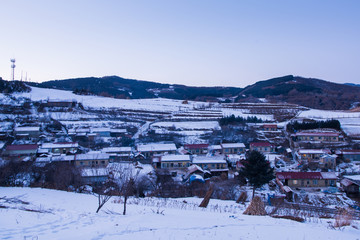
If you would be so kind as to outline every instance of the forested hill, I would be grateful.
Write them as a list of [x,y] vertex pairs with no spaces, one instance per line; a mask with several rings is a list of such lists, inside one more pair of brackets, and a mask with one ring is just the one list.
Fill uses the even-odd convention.
[[281,101],[298,104],[304,106],[312,108],[333,110],[348,109],[360,102],[360,87],[355,85],[339,84],[317,79],[311,78],[296,77],[291,75],[258,82],[245,88],[240,94],[240,97],[236,101],[245,101],[249,98],[265,98],[270,101]]
[[31,83],[29,85],[46,88],[53,88],[72,91],[78,94],[91,94],[121,98],[137,99],[142,98],[154,98],[161,97],[175,99],[209,101],[218,101],[218,98],[229,98],[238,95],[242,89],[233,87],[190,87],[182,85],[176,85],[156,83],[155,82],[127,79],[115,76],[108,76],[110,77],[95,78],[95,77],[48,81],[41,83]]

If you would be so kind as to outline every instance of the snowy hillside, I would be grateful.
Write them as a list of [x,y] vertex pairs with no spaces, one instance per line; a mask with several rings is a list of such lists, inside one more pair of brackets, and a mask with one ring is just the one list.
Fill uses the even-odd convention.
[[[312,220],[302,223],[289,220],[272,218],[268,216],[263,217],[243,215],[244,207],[231,201],[210,200],[210,205],[205,209],[197,207],[201,200],[196,198],[182,199],[158,199],[150,198],[129,200],[127,215],[121,215],[122,209],[121,201],[117,198],[110,200],[98,214],[94,213],[97,207],[97,198],[91,195],[43,189],[19,188],[0,188],[0,239],[7,239],[134,239],[195,239],[199,240],[220,239],[297,239],[301,240],[312,239],[359,239],[360,231],[352,227],[346,227],[342,230],[335,230],[328,227],[330,219]],[[360,224],[354,222],[356,227]]]

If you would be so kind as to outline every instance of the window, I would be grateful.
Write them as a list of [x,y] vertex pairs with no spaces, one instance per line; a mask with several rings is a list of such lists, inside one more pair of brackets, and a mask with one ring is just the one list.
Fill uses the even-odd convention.
[[313,180],[313,185],[317,185],[318,184],[318,180]]
[[335,185],[335,181],[334,180],[330,180],[330,186],[334,186]]
[[103,159],[101,162],[102,165],[105,165],[105,161]]
[[295,185],[298,184],[298,180],[293,180],[293,184]]

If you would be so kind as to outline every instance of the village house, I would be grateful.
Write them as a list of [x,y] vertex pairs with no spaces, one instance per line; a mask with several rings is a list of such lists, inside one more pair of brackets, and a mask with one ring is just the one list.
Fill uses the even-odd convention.
[[315,132],[307,131],[303,131],[295,134],[297,141],[308,141],[327,142],[336,142],[340,141],[340,133],[338,132],[319,132],[313,131]]
[[38,164],[47,164],[55,162],[67,162],[74,165],[75,155],[59,155],[61,156],[56,156],[40,157],[36,158],[35,162]]
[[175,154],[177,149],[175,145],[176,144],[168,144],[154,143],[150,143],[152,144],[137,145],[137,151],[141,154],[146,158],[150,158],[154,156],[156,156],[168,154]]
[[348,196],[352,197],[356,197],[360,195],[360,175],[354,175],[350,176],[344,176],[344,178],[340,181],[340,185],[341,187],[347,195]]
[[222,149],[221,145],[209,145],[208,150],[211,155],[217,155],[222,154]]
[[169,169],[182,168],[189,167],[191,162],[191,156],[189,155],[172,155],[174,154],[170,155],[161,156],[161,168],[164,169]]
[[202,154],[206,154],[208,153],[208,149],[209,145],[207,144],[185,144],[184,147],[184,149],[188,151],[191,154],[201,155]]
[[242,143],[221,143],[222,151],[223,154],[237,154],[244,153],[245,151],[245,145]]
[[14,129],[14,133],[15,137],[20,138],[38,138],[40,134],[40,127],[36,126],[30,126],[26,127],[15,127]]
[[327,187],[331,186],[335,187],[337,178],[335,173],[333,172],[277,172],[276,174],[276,178],[282,182],[287,186],[296,188],[297,187]]
[[270,153],[275,152],[275,146],[272,144],[268,142],[254,142],[250,143],[250,151],[258,151],[264,153]]
[[97,134],[97,136],[102,137],[111,137],[111,129],[109,128],[92,128],[90,129],[92,133]]
[[299,149],[296,154],[299,160],[302,161],[307,162],[318,161],[322,155],[327,154],[331,154],[331,151],[327,149]]
[[68,153],[75,154],[77,151],[79,146],[77,142],[58,142],[56,143],[43,143],[41,146],[42,153],[46,153],[44,152],[55,154],[70,154]]
[[246,159],[245,154],[240,154],[242,155],[236,154],[228,154],[230,155],[226,155],[226,160],[228,163],[228,165],[237,170],[239,170],[240,169],[242,165],[241,162]]
[[127,134],[127,130],[125,129],[110,129],[110,137],[121,137],[126,135]]
[[84,167],[105,167],[108,165],[110,158],[109,154],[101,153],[88,153],[86,154],[79,154],[75,155],[75,160],[74,158],[75,164],[75,166]]
[[49,100],[43,105],[46,107],[57,107],[70,108],[76,105],[76,100]]
[[261,130],[264,131],[277,131],[278,129],[277,125],[275,124],[264,124],[261,126]]
[[125,160],[129,160],[132,154],[132,148],[130,147],[106,147],[108,148],[104,148],[100,151],[103,153],[109,154],[111,160],[112,159],[114,161]]
[[337,155],[335,154],[325,154],[321,156],[319,160],[319,167],[322,169],[331,170],[335,171],[336,167],[336,163]]
[[222,156],[220,157],[211,157],[197,156],[199,157],[195,157],[192,161],[192,164],[195,164],[202,168],[202,169],[210,171],[213,176],[218,176],[224,173],[225,174],[227,175],[229,170],[228,167],[226,160],[224,160]]
[[94,185],[100,184],[106,181],[109,177],[109,169],[101,167],[99,168],[85,168],[81,169],[81,177],[85,184],[89,184]]
[[336,151],[336,154],[343,160],[347,162],[354,161],[359,161],[360,163],[360,150],[356,149],[342,149],[344,150],[340,150]]
[[22,144],[18,145],[9,145],[7,146],[5,151],[5,155],[12,156],[23,156],[36,155],[36,154],[38,150],[38,145],[36,144]]

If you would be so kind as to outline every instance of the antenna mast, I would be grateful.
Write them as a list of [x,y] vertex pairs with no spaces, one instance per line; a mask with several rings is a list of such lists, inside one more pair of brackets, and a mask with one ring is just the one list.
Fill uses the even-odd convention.
[[14,70],[16,66],[15,63],[15,59],[10,59],[10,60],[12,64],[11,63],[12,73],[12,80],[14,81],[15,76],[14,75]]

